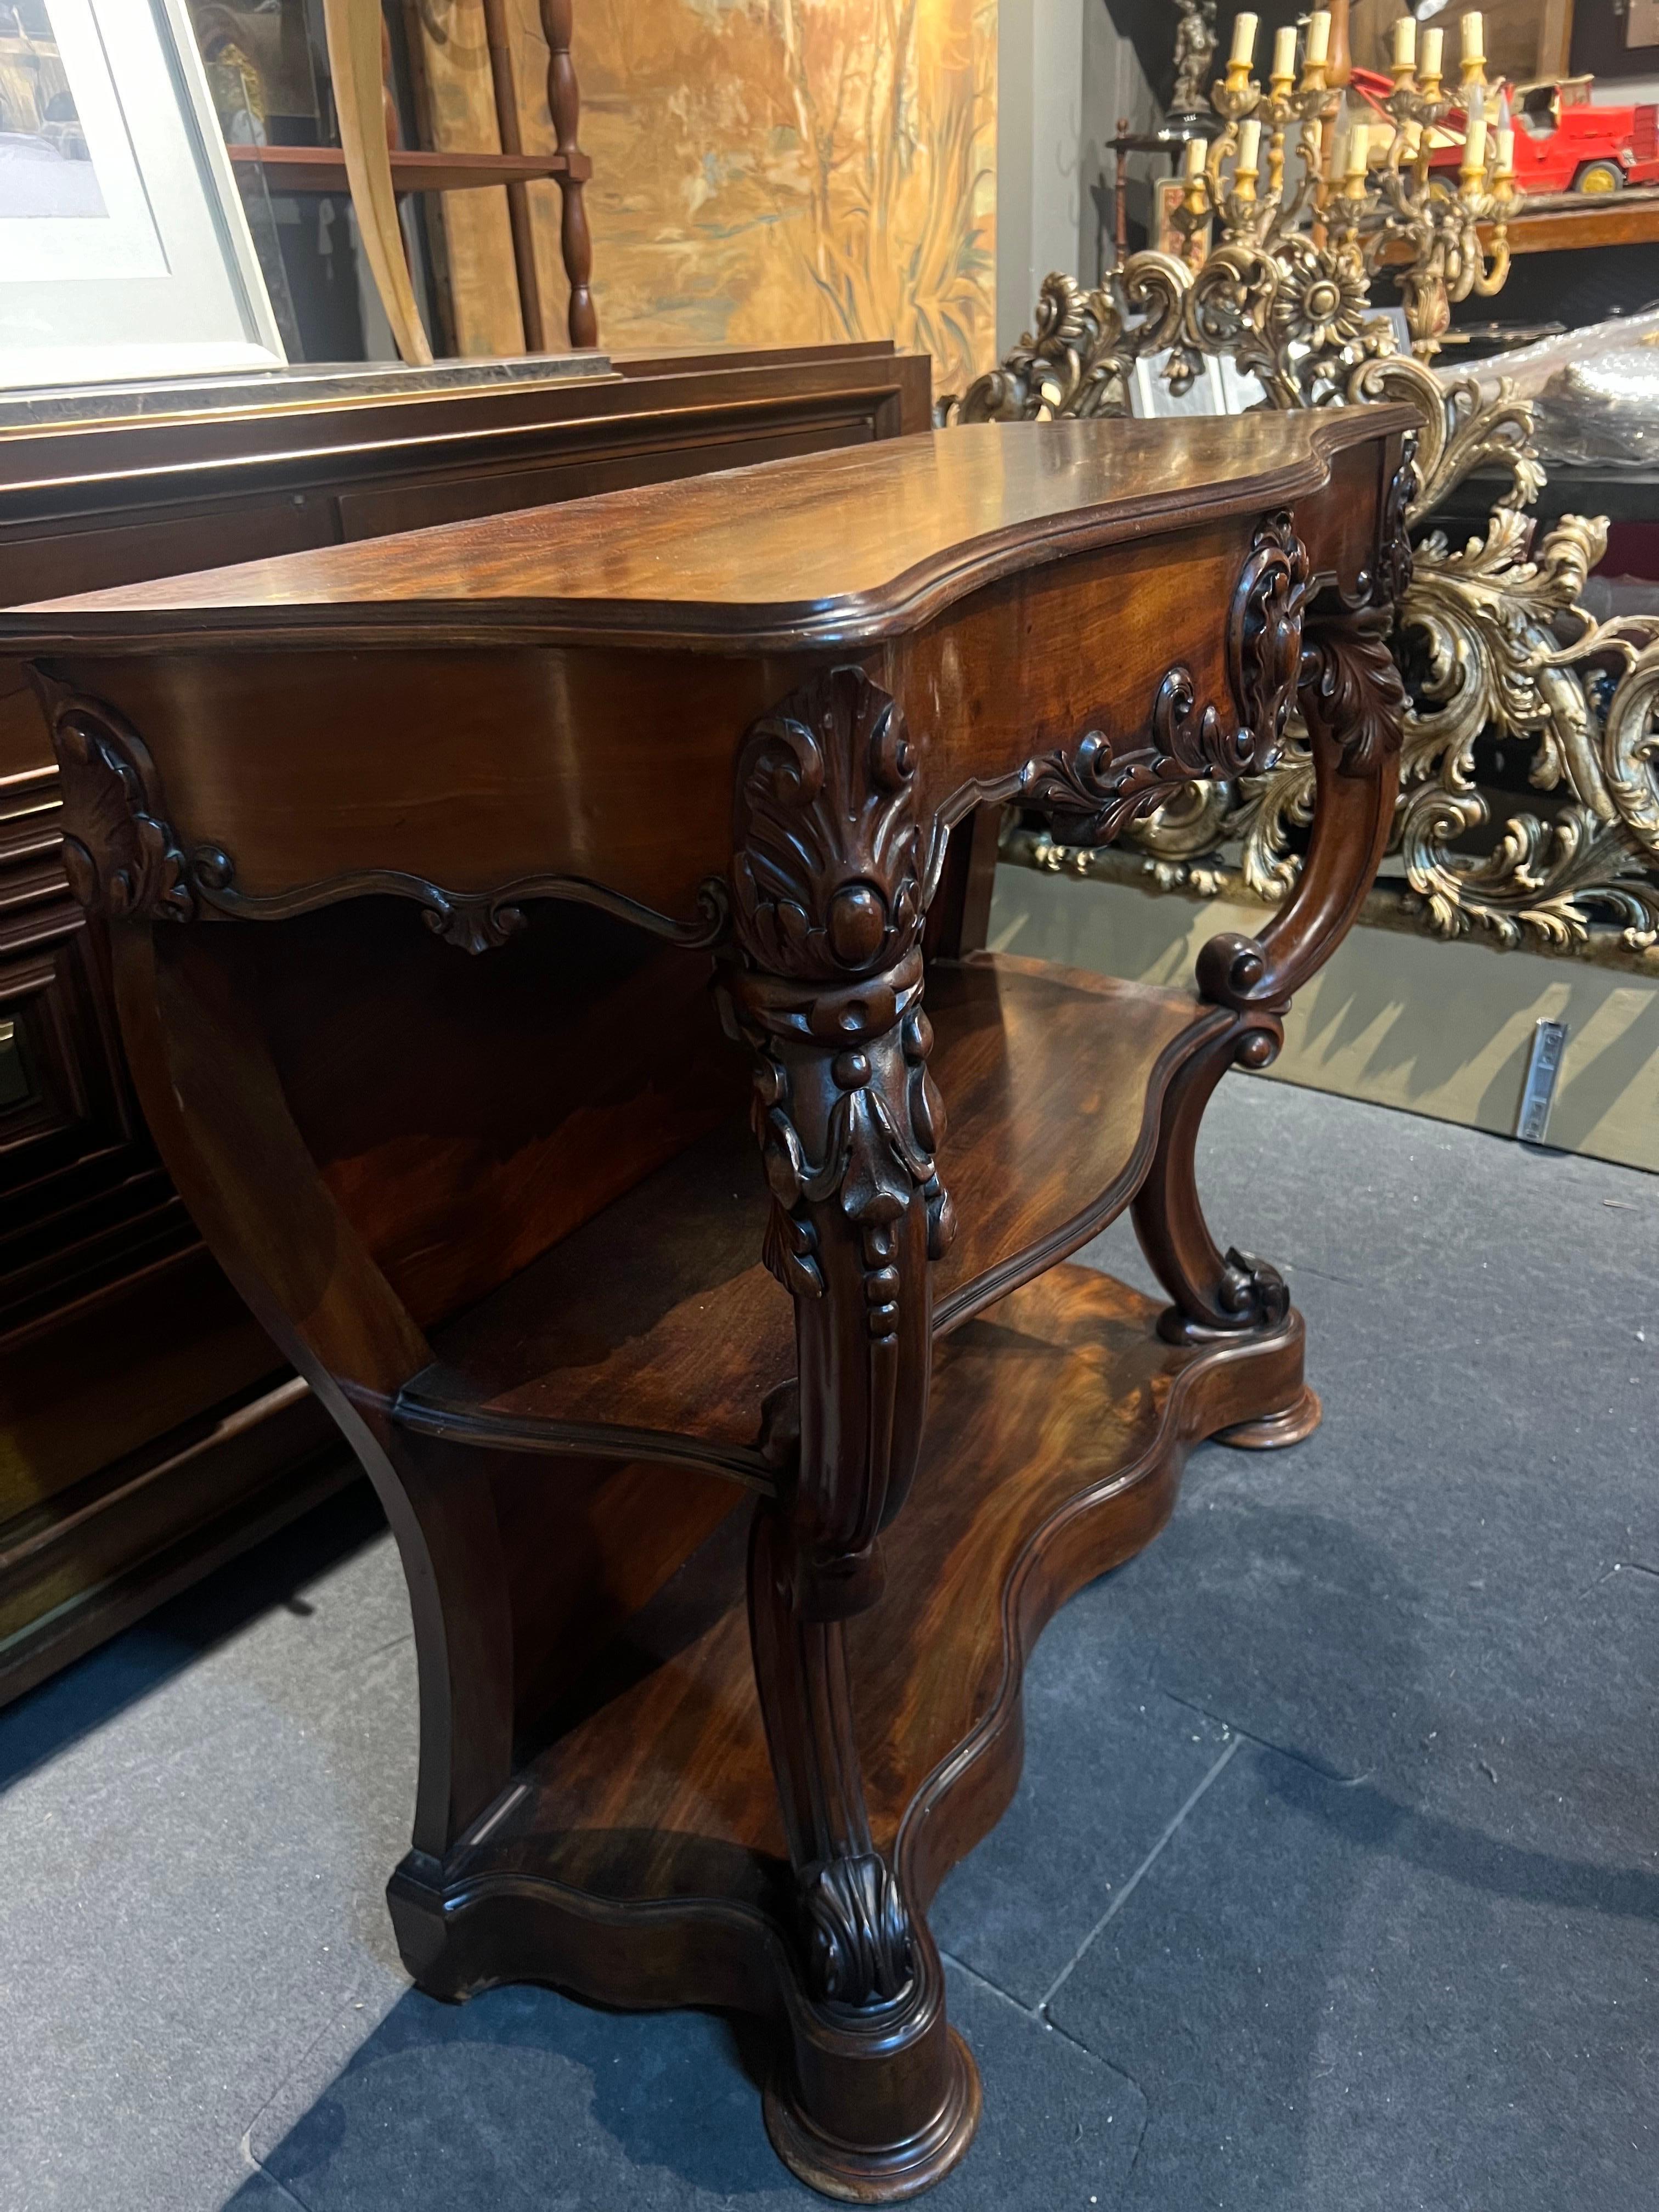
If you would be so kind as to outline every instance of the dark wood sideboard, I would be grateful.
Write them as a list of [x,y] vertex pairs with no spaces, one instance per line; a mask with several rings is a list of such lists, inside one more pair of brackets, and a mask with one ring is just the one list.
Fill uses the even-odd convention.
[[[159,1161],[134,1098],[114,1027],[104,932],[70,897],[59,856],[59,793],[46,726],[18,662],[0,657],[0,1702],[15,1696],[221,1560],[306,1508],[355,1472],[325,1417],[211,1260]],[[920,430],[929,420],[931,363],[882,344],[621,358],[605,380],[529,389],[508,386],[209,416],[146,418],[0,434],[0,605],[143,580]]]
[[[537,1980],[615,2006],[709,2005],[754,2016],[769,2045],[766,2124],[794,2173],[844,2201],[898,2201],[936,2182],[968,2149],[980,2109],[975,2061],[951,2027],[927,1913],[941,1878],[1000,1818],[1018,1779],[1024,1657],[1068,1594],[1157,1536],[1194,1442],[1293,1445],[1318,1422],[1300,1320],[1273,1264],[1216,1240],[1200,1205],[1194,1150],[1206,1105],[1229,1068],[1271,1061],[1291,1003],[1357,915],[1394,823],[1403,692],[1388,643],[1408,572],[1409,410],[1372,406],[1185,421],[980,425],[7,611],[0,625],[49,704],[76,893],[106,920],[122,1036],[160,1148],[219,1259],[349,1441],[387,1509],[408,1578],[420,1679],[421,1761],[411,1844],[387,1891],[404,1964],[436,1996]],[[1294,699],[1306,724],[1318,799],[1304,872],[1256,934],[1212,938],[1188,985],[1140,986],[975,950],[960,833],[1014,800],[1097,842],[1200,781],[1270,765]],[[1164,1299],[1069,1260],[1127,1208]]]

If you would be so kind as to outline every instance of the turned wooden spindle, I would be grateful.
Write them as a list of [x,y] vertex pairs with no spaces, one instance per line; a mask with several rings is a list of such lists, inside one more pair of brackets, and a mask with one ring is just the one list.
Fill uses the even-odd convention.
[[549,50],[548,102],[555,129],[556,149],[572,163],[557,179],[562,196],[562,254],[569,285],[568,331],[572,346],[588,349],[598,344],[598,319],[591,294],[592,246],[583,197],[584,179],[579,170],[580,88],[572,55],[573,0],[540,0],[540,21]]
[[1328,88],[1340,91],[1348,85],[1352,74],[1352,57],[1350,27],[1351,0],[1327,0],[1330,19],[1329,43],[1325,80]]

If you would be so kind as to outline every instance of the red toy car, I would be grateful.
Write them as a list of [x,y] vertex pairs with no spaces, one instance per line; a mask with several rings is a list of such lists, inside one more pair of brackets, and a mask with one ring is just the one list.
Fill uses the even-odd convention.
[[[1621,190],[1626,184],[1659,181],[1659,106],[1593,105],[1589,97],[1594,80],[1589,76],[1499,88],[1509,98],[1514,135],[1515,183],[1522,192],[1606,194]],[[1437,127],[1457,142],[1437,147],[1431,158],[1431,171],[1455,176],[1462,161],[1467,118],[1462,106],[1453,106]],[[1374,71],[1355,69],[1349,86],[1387,123],[1382,105],[1392,89],[1391,80]],[[1488,111],[1488,127],[1496,128],[1499,93],[1493,92]]]

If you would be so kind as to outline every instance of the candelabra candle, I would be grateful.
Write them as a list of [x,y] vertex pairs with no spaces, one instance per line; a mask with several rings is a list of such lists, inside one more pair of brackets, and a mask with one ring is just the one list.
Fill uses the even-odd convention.
[[1259,89],[1252,82],[1251,72],[1258,18],[1254,14],[1243,13],[1236,17],[1231,47],[1227,63],[1222,90],[1234,99],[1234,106],[1220,110],[1230,119],[1259,98]]
[[1487,127],[1483,116],[1474,116],[1469,121],[1460,175],[1465,197],[1472,197],[1485,177]]
[[1185,179],[1185,205],[1188,214],[1200,218],[1207,210],[1205,169],[1206,148],[1203,139],[1194,138],[1186,143],[1183,157]]
[[1352,128],[1349,137],[1346,186],[1346,197],[1358,201],[1364,195],[1368,168],[1370,141],[1370,127],[1363,124],[1356,124]]
[[[1207,145],[1194,140],[1183,149],[1181,200],[1172,216],[1196,293],[1246,313],[1267,359],[1283,331],[1299,331],[1304,308],[1312,334],[1284,341],[1312,351],[1267,370],[1279,405],[1297,387],[1308,359],[1328,383],[1382,342],[1361,319],[1370,280],[1386,258],[1404,261],[1399,279],[1414,352],[1423,360],[1438,352],[1454,306],[1476,291],[1485,298],[1501,289],[1509,265],[1507,233],[1521,196],[1514,183],[1514,131],[1504,103],[1493,111],[1484,74],[1483,28],[1478,14],[1465,20],[1457,89],[1442,89],[1443,33],[1404,16],[1391,26],[1389,44],[1394,88],[1378,102],[1375,81],[1362,97],[1327,82],[1333,70],[1345,76],[1346,59],[1331,60],[1345,17],[1321,9],[1310,16],[1299,84],[1294,28],[1275,31],[1267,88],[1251,74],[1258,20],[1249,13],[1237,18],[1224,76],[1211,95],[1224,128]],[[1268,285],[1239,310],[1240,249],[1249,249],[1281,271],[1281,289]],[[1456,191],[1449,192],[1430,168],[1436,144],[1453,148],[1463,137]],[[1285,190],[1286,137],[1299,128],[1300,178]],[[1295,293],[1295,314],[1279,303]]]
[[1237,198],[1246,202],[1254,200],[1259,172],[1259,155],[1261,125],[1254,116],[1243,121],[1240,126],[1234,180],[1234,189]]
[[1496,155],[1493,182],[1498,198],[1507,201],[1513,198],[1514,160],[1514,131],[1505,125],[1495,132]]

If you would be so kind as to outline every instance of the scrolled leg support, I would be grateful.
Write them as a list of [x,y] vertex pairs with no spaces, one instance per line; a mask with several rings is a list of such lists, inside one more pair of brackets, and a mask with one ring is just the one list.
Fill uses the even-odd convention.
[[[1234,1012],[1236,1024],[1184,1068],[1168,1097],[1152,1170],[1134,1205],[1134,1226],[1149,1260],[1174,1301],[1159,1328],[1173,1341],[1193,1342],[1283,1326],[1291,1308],[1283,1279],[1269,1264],[1233,1249],[1222,1252],[1205,1223],[1197,1193],[1194,1152],[1203,1114],[1222,1074],[1232,1065],[1264,1068],[1276,1056],[1292,995],[1333,953],[1360,909],[1389,841],[1395,799],[1404,691],[1388,646],[1391,605],[1348,601],[1333,592],[1313,603],[1304,614],[1298,699],[1314,750],[1316,798],[1311,846],[1293,896],[1254,939],[1229,932],[1211,939],[1201,950],[1195,975],[1202,996]],[[1245,1448],[1267,1449],[1298,1440],[1318,1424],[1318,1400],[1304,1384],[1294,1402],[1223,1437]]]

